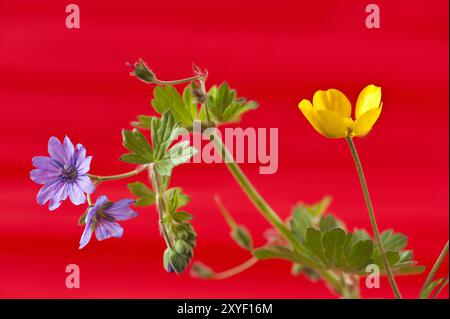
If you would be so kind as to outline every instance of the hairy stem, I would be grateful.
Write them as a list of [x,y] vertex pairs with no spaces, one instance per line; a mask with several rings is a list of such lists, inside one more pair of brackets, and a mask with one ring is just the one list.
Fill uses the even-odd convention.
[[372,228],[381,256],[384,266],[386,272],[388,276],[390,284],[396,298],[400,300],[401,295],[397,285],[393,274],[388,261],[386,257],[378,227],[372,205],[367,185],[361,163],[355,146],[351,137],[346,137],[348,144],[356,166],[359,178],[367,208]]
[[127,178],[138,175],[146,169],[147,165],[141,165],[136,168],[136,169],[129,172],[124,173],[115,175],[103,176],[87,174],[93,180],[97,182],[119,180]]
[[422,294],[431,282],[439,268],[441,264],[445,258],[449,250],[449,242],[448,240],[446,244],[444,247],[435,263],[427,277],[421,290],[419,295],[423,295]]
[[221,154],[223,159],[231,173],[251,201],[259,211],[267,220],[272,226],[276,228],[283,237],[297,250],[301,250],[301,249],[297,240],[279,216],[266,202],[245,175],[236,163],[219,136],[215,132],[210,138],[213,142],[216,148]]
[[156,206],[158,212],[159,220],[160,231],[163,237],[167,247],[171,249],[173,248],[172,242],[168,233],[165,225],[163,219],[166,214],[167,210],[167,205],[165,201],[164,192],[162,188],[161,182],[159,174],[155,168],[154,163],[150,163],[148,167],[149,176],[150,178],[150,182],[152,183],[155,194],[155,198]]
[[186,83],[198,80],[201,78],[198,76],[193,76],[186,78],[177,80],[167,81],[160,80],[155,78],[154,81],[155,84],[162,85],[174,85]]
[[211,279],[218,280],[225,279],[236,275],[248,269],[258,262],[258,261],[259,260],[254,257],[251,258],[245,262],[237,266],[222,272],[216,273],[214,275]]
[[441,285],[439,287],[434,294],[433,293],[432,299],[436,299],[441,292],[449,282],[449,276],[447,275],[445,279]]

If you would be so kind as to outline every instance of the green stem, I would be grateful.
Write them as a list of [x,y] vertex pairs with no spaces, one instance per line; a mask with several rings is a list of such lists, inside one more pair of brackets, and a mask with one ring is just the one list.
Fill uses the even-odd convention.
[[443,289],[449,282],[449,277],[448,274],[444,281],[436,291],[433,295],[432,298],[432,299],[436,299]]
[[248,269],[258,262],[258,261],[259,260],[254,257],[253,257],[241,264],[228,270],[214,274],[214,276],[210,278],[212,279],[219,280],[228,278],[236,275]]
[[159,174],[158,173],[154,166],[154,162],[149,165],[149,175],[151,183],[152,183],[155,194],[155,199],[156,207],[158,212],[159,220],[160,231],[168,248],[173,249],[173,246],[165,225],[163,221],[165,215],[167,211],[167,205],[164,196],[164,191],[160,188],[162,188]]
[[222,156],[223,159],[231,173],[248,197],[259,211],[279,232],[296,250],[300,251],[301,248],[297,240],[274,210],[268,205],[236,163],[219,136],[215,133],[209,138],[214,142],[215,146]]
[[346,137],[352,155],[356,166],[364,197],[369,215],[372,228],[381,256],[389,281],[395,296],[397,299],[401,299],[401,295],[397,285],[393,274],[388,261],[386,257],[378,227],[372,205],[367,185],[361,163],[357,152],[355,146],[351,137]]
[[140,166],[136,169],[132,171],[120,174],[115,175],[103,176],[94,175],[88,174],[89,177],[95,181],[101,182],[104,181],[110,181],[123,179],[131,177],[139,174],[143,171],[144,171],[147,166],[148,165],[143,165],[141,166]]
[[156,84],[163,85],[174,85],[186,83],[198,80],[201,78],[198,76],[193,76],[191,77],[177,80],[167,81],[160,80],[155,78],[153,82]]
[[445,258],[449,250],[449,242],[448,240],[442,251],[431,270],[427,277],[423,286],[421,290],[419,295],[421,295],[431,282],[435,275],[441,264]]
[[218,207],[224,218],[231,230],[234,230],[236,227],[237,229],[237,224],[231,215],[225,207],[221,201],[219,196],[215,195],[217,196],[214,196],[214,199]]

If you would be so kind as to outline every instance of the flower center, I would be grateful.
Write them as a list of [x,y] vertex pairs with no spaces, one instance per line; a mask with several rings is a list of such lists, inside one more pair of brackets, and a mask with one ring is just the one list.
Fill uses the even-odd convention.
[[64,181],[69,182],[69,183],[74,181],[77,177],[78,176],[76,168],[67,164],[65,164],[63,168],[61,170],[60,175]]

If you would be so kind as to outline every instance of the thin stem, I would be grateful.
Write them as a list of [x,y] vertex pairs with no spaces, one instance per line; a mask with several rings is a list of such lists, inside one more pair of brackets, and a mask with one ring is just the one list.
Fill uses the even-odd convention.
[[91,196],[90,194],[86,193],[86,199],[89,206],[92,206],[93,205],[92,201]]
[[401,299],[401,295],[397,285],[393,274],[388,261],[386,257],[378,227],[372,205],[367,185],[361,163],[357,152],[355,146],[351,137],[346,137],[352,155],[356,166],[364,197],[369,215],[372,228],[382,259],[391,286],[395,296],[397,299]]
[[237,226],[237,224],[231,215],[225,207],[221,201],[219,196],[215,195],[214,198],[215,202],[227,223],[232,230],[236,228]]
[[423,295],[422,294],[431,282],[435,275],[441,264],[445,258],[449,250],[449,242],[448,240],[446,244],[444,247],[435,263],[427,277],[419,295]]
[[163,220],[167,210],[167,206],[165,201],[164,194],[163,190],[161,188],[161,184],[160,177],[157,171],[154,166],[154,162],[148,165],[149,169],[149,177],[154,189],[155,195],[155,200],[159,218],[160,231],[163,237],[168,248],[173,249],[173,246],[170,238],[164,223]]
[[440,294],[443,289],[449,282],[449,277],[448,274],[444,281],[436,291],[436,292],[433,294],[432,299],[436,299],[439,294]]
[[200,80],[200,77],[198,76],[193,76],[191,77],[177,80],[167,81],[160,80],[155,78],[153,82],[156,84],[163,85],[174,85],[186,83],[198,80]]
[[222,155],[223,159],[231,173],[248,197],[259,211],[280,233],[296,250],[300,251],[301,249],[299,244],[296,238],[290,231],[286,225],[272,208],[268,205],[236,163],[219,136],[215,132],[210,138],[214,143],[216,148]]
[[143,171],[144,171],[147,166],[148,165],[141,165],[136,169],[129,172],[124,173],[115,175],[104,176],[94,175],[88,174],[89,177],[95,181],[100,181],[98,182],[106,181],[110,181],[123,179],[138,175],[139,174]]
[[214,274],[214,276],[210,278],[212,279],[219,280],[228,278],[236,275],[248,269],[258,262],[258,261],[259,260],[254,257],[251,258],[245,262],[235,267],[225,271]]

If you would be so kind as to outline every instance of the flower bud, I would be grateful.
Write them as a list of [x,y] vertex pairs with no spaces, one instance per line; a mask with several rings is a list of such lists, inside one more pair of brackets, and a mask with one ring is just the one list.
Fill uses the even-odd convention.
[[150,83],[154,82],[156,78],[155,74],[151,71],[142,59],[140,59],[135,63],[133,67],[134,69],[130,74],[137,77],[137,78],[146,83]]
[[174,247],[175,251],[184,256],[188,257],[189,259],[191,258],[193,254],[191,246],[185,241],[183,240],[177,240]]

